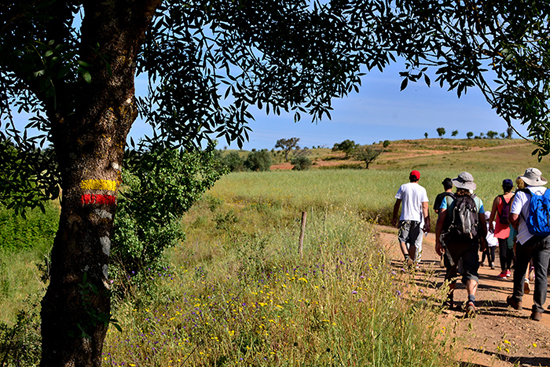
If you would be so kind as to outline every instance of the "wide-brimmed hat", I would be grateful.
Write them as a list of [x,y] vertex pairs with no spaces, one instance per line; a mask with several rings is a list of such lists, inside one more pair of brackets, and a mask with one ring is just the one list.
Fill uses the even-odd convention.
[[453,179],[452,181],[455,187],[461,189],[471,190],[475,190],[476,189],[476,185],[474,182],[473,176],[469,173],[467,172],[463,172],[458,175],[458,177]]
[[547,184],[549,182],[543,176],[542,178],[542,174],[540,170],[536,168],[527,168],[523,176],[518,176],[518,178],[521,178],[527,185],[532,186],[542,186]]

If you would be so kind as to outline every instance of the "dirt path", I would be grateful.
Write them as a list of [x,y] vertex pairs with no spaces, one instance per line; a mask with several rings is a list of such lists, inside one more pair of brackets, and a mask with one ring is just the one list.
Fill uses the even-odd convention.
[[[492,269],[488,266],[480,267],[479,274],[480,282],[476,296],[477,316],[472,319],[464,318],[464,312],[459,310],[444,311],[440,318],[443,325],[453,329],[466,342],[462,355],[457,357],[460,361],[472,363],[476,366],[550,366],[550,311],[544,312],[542,321],[536,322],[529,319],[532,302],[532,294],[523,296],[523,310],[516,311],[506,305],[506,298],[512,291],[512,279],[501,280],[497,277],[500,271],[498,267],[499,262],[497,253],[496,269]],[[440,286],[444,277],[444,269],[439,266],[439,258],[435,252],[435,235],[431,233],[424,238],[422,259],[420,270],[415,277],[417,284],[425,281],[426,276],[433,277],[429,279]],[[379,226],[380,239],[391,249],[393,261],[396,266],[402,262],[402,256],[399,250],[397,240],[397,230],[392,227]],[[455,293],[455,302],[467,300],[467,294],[463,285],[458,281]]]

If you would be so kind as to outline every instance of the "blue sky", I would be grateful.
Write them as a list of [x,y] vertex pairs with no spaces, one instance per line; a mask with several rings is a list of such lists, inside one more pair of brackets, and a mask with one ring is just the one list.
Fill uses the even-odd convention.
[[[400,91],[401,79],[398,72],[404,69],[398,65],[392,65],[382,73],[377,70],[370,73],[363,78],[359,93],[353,93],[347,97],[333,100],[332,120],[325,119],[315,124],[308,115],[302,115],[301,122],[295,123],[292,114],[278,116],[254,109],[250,109],[256,119],[251,124],[250,140],[244,144],[243,149],[272,149],[278,139],[296,137],[300,138],[299,145],[303,147],[323,146],[330,147],[346,139],[350,139],[360,144],[371,144],[382,140],[423,139],[426,131],[429,138],[439,137],[435,129],[442,126],[446,131],[445,137],[450,138],[452,130],[458,130],[458,138],[466,138],[466,133],[470,131],[477,135],[482,131],[485,135],[490,129],[499,133],[506,132],[507,124],[492,110],[479,90],[471,89],[459,99],[454,91],[448,91],[432,81],[430,88],[424,82],[410,83],[404,91]],[[149,129],[137,120],[130,133],[134,140]],[[222,139],[217,147],[222,148],[238,149],[236,142],[229,145]],[[526,129],[519,125],[515,128],[526,136]]]
[[[273,149],[278,139],[296,137],[300,138],[299,145],[310,147],[325,146],[330,148],[336,143],[350,139],[361,145],[385,140],[422,139],[427,131],[429,139],[438,137],[436,129],[442,126],[446,131],[445,137],[450,138],[452,130],[458,130],[458,138],[466,138],[466,133],[470,131],[477,135],[492,130],[501,133],[506,131],[507,125],[490,107],[479,90],[472,88],[459,99],[454,91],[448,91],[433,82],[430,88],[424,82],[410,83],[404,91],[400,91],[401,79],[398,72],[403,69],[398,65],[392,65],[382,73],[377,70],[370,73],[363,78],[359,93],[353,93],[344,98],[333,100],[332,120],[325,118],[317,123],[312,123],[309,116],[303,114],[301,122],[295,123],[292,114],[278,116],[254,109],[250,109],[256,119],[251,124],[250,140],[244,144],[243,149]],[[150,127],[139,120],[134,123],[129,135],[136,141],[145,134],[150,134]],[[136,83],[136,92],[145,91],[147,83],[146,78],[137,78]],[[239,149],[236,143],[227,144],[226,140],[220,140],[218,148]],[[18,125],[22,127],[26,124],[28,116],[22,115],[17,117]],[[519,124],[514,127],[526,137],[526,129]]]

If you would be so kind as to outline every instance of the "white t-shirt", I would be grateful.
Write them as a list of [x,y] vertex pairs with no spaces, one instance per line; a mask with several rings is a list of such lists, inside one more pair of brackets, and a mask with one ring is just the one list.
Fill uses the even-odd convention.
[[411,220],[418,221],[422,223],[424,219],[422,209],[422,203],[428,202],[428,197],[425,188],[416,183],[411,182],[401,185],[395,197],[397,199],[402,200],[402,207],[400,221],[405,220]]
[[[510,211],[511,213],[519,215],[520,218],[517,237],[517,241],[521,244],[526,243],[533,235],[529,231],[526,223],[524,219],[528,217],[529,213],[529,203],[532,196],[522,191],[517,191],[514,198]],[[541,195],[546,191],[546,187],[542,186],[528,186],[527,189],[533,193]]]
[[[495,236],[494,238],[494,233],[489,231],[489,223],[487,223],[487,229],[486,234],[487,232],[486,238],[488,245],[488,247],[495,247],[499,245],[498,240]],[[493,223],[493,227],[496,226],[496,222],[494,220]]]

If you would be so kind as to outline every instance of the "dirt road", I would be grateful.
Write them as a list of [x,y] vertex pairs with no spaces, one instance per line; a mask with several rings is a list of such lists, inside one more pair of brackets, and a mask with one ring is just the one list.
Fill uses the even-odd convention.
[[[444,311],[441,317],[442,324],[455,330],[457,334],[465,343],[462,355],[457,357],[460,361],[472,363],[476,366],[550,366],[550,311],[545,312],[540,323],[529,319],[532,302],[532,294],[523,296],[523,310],[517,311],[507,306],[506,298],[512,291],[512,277],[502,280],[497,277],[500,272],[497,252],[496,269],[492,269],[488,266],[480,267],[479,273],[480,281],[476,297],[477,311],[477,316],[472,319],[464,318],[464,312],[460,310]],[[431,233],[424,238],[422,260],[419,273],[414,277],[419,282],[425,281],[426,276],[434,277],[433,282],[441,284],[444,277],[444,269],[439,266],[439,258],[435,252],[435,235]],[[396,266],[402,262],[402,256],[398,248],[397,237],[397,230],[394,228],[379,226],[380,239],[392,249],[392,257]],[[467,294],[463,285],[458,281],[455,293],[455,302],[467,300]],[[550,304],[550,296],[546,304]]]

